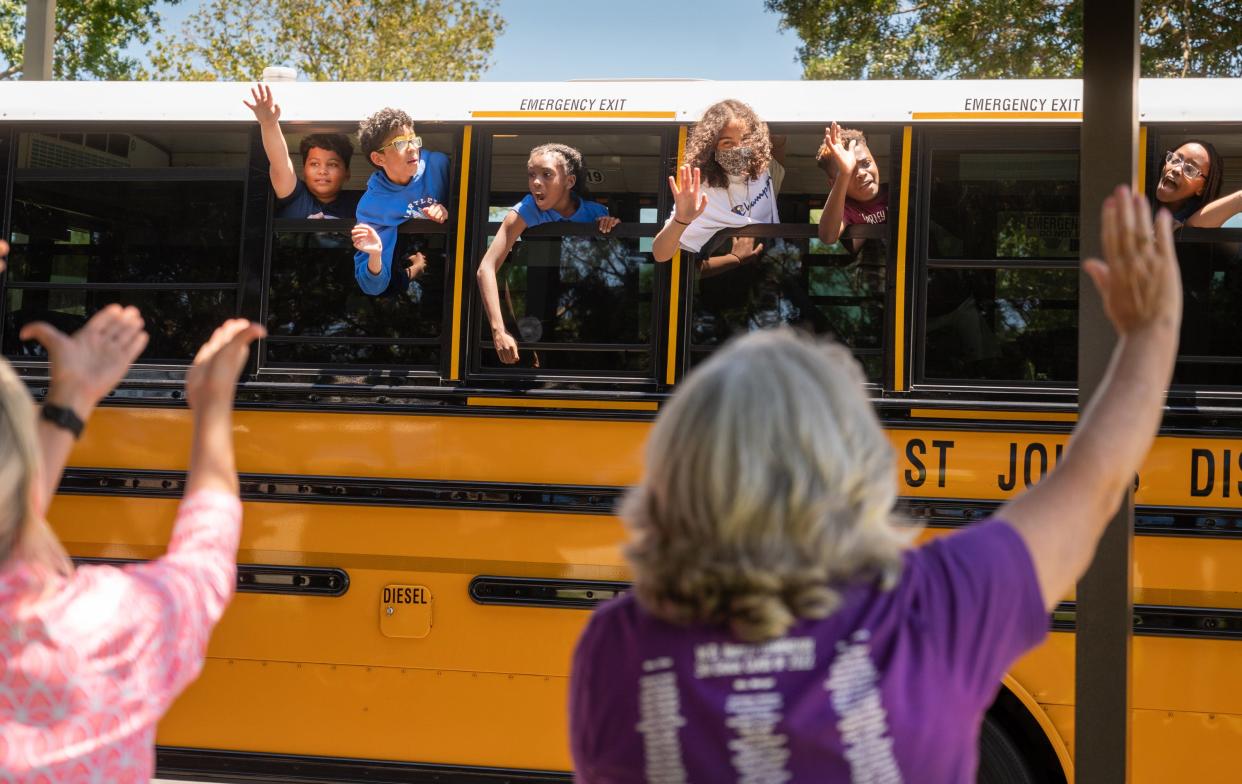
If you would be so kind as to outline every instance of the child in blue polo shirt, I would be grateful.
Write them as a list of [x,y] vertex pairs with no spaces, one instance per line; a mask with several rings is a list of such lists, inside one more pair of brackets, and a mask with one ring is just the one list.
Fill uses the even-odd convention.
[[403,292],[424,267],[420,264],[404,267],[398,263],[398,275],[392,272],[399,225],[410,219],[425,218],[441,223],[448,219],[446,203],[449,184],[449,157],[442,152],[422,151],[421,139],[415,134],[413,120],[403,111],[386,108],[360,122],[358,135],[363,152],[375,168],[357,208],[357,224],[352,231],[355,253],[355,276],[363,292],[374,296],[390,290]]
[[552,143],[538,146],[531,150],[527,165],[529,194],[513,207],[502,222],[478,269],[477,279],[498,356],[504,364],[515,364],[518,360],[518,344],[505,327],[500,302],[497,280],[497,272],[525,228],[550,222],[565,221],[585,223],[596,222],[601,233],[608,233],[621,221],[608,215],[607,207],[587,199],[582,155],[577,149],[563,144]]

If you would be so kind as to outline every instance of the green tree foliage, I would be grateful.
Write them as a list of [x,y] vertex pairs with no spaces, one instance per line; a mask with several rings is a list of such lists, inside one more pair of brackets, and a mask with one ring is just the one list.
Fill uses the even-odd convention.
[[[60,0],[57,4],[54,56],[54,76],[58,79],[98,78],[103,79],[129,79],[137,73],[139,64],[134,58],[126,57],[123,50],[132,44],[147,44],[159,29],[159,15],[154,9],[159,0]],[[0,80],[19,77],[22,70],[26,6],[25,0],[0,0]],[[166,0],[171,6],[181,0]]]
[[151,56],[152,78],[248,80],[257,79],[266,65],[290,65],[312,80],[459,80],[476,78],[488,66],[488,58],[504,25],[495,0],[322,0],[313,4],[302,0],[206,0],[176,34],[157,42]]
[[[900,78],[1053,78],[1082,76],[1082,0],[764,0],[768,10],[783,15],[782,28],[795,30],[803,42],[799,52],[806,79]],[[1242,75],[1242,0],[1146,0],[1142,3],[1141,66],[1143,76],[1198,77]]]

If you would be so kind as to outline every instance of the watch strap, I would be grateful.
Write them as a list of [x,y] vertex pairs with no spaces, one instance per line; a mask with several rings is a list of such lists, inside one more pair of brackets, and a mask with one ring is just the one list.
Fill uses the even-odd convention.
[[41,406],[40,416],[51,423],[68,431],[77,439],[81,436],[85,426],[84,422],[73,410],[46,402]]

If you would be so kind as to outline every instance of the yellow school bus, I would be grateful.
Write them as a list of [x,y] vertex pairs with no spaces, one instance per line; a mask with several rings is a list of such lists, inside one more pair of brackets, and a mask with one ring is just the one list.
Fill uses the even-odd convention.
[[[565,691],[572,646],[592,607],[627,587],[615,501],[641,474],[641,448],[652,420],[683,377],[733,333],[783,324],[836,337],[855,351],[898,457],[902,511],[934,536],[980,519],[1054,468],[1076,418],[1080,84],[1074,81],[870,83],[616,82],[515,84],[277,84],[290,149],[309,133],[353,131],[359,119],[388,104],[410,112],[426,147],[449,155],[453,171],[447,223],[407,222],[401,240],[428,257],[427,272],[393,297],[366,297],[354,283],[348,221],[278,218],[264,153],[242,84],[0,83],[0,227],[14,248],[3,286],[2,351],[39,395],[47,384],[46,360],[17,330],[35,318],[69,329],[112,300],[140,306],[152,338],[145,355],[93,419],[72,457],[50,519],[79,562],[146,560],[162,552],[184,482],[190,430],[181,381],[194,348],[221,319],[239,313],[269,328],[239,387],[235,435],[245,511],[237,595],[213,637],[203,673],[159,727],[158,765],[163,774],[380,782],[569,781]],[[1242,259],[1242,229],[1184,229],[1177,238],[1187,300],[1181,351],[1161,433],[1137,481],[1134,566],[1133,781],[1229,781],[1242,731],[1242,510]],[[778,201],[782,224],[748,229],[768,247],[760,262],[704,279],[687,253],[656,265],[649,244],[672,208],[665,180],[683,152],[688,128],[709,104],[729,96],[747,101],[770,123],[784,171]],[[983,729],[981,782],[1073,781],[1074,605],[1069,597],[1050,619],[1051,636],[1008,674]],[[582,149],[592,194],[623,222],[608,238],[573,223],[528,229],[501,271],[504,310],[524,358],[514,367],[497,362],[472,276],[497,223],[524,192],[528,149],[550,140]],[[1242,90],[1242,81],[1144,81],[1141,85],[1143,182],[1150,188],[1166,151],[1190,136],[1210,140],[1224,157],[1226,190],[1242,188],[1242,116],[1218,97]],[[854,253],[815,238],[826,182],[813,157],[829,120],[865,130],[889,193],[886,223],[850,229]],[[370,165],[355,154],[349,186],[364,188]]]

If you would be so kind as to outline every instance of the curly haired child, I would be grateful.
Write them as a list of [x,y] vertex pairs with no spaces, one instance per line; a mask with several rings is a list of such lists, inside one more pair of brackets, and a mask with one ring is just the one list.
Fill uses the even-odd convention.
[[[669,183],[674,195],[674,211],[653,242],[653,256],[657,262],[668,261],[679,247],[696,254],[718,230],[755,224],[779,223],[776,197],[783,169],[772,157],[772,143],[767,126],[749,105],[732,98],[711,105],[689,134],[683,163],[676,178],[670,176]],[[730,252],[701,262],[699,268],[704,275],[717,272],[757,259],[764,247],[747,237],[734,238]]]

